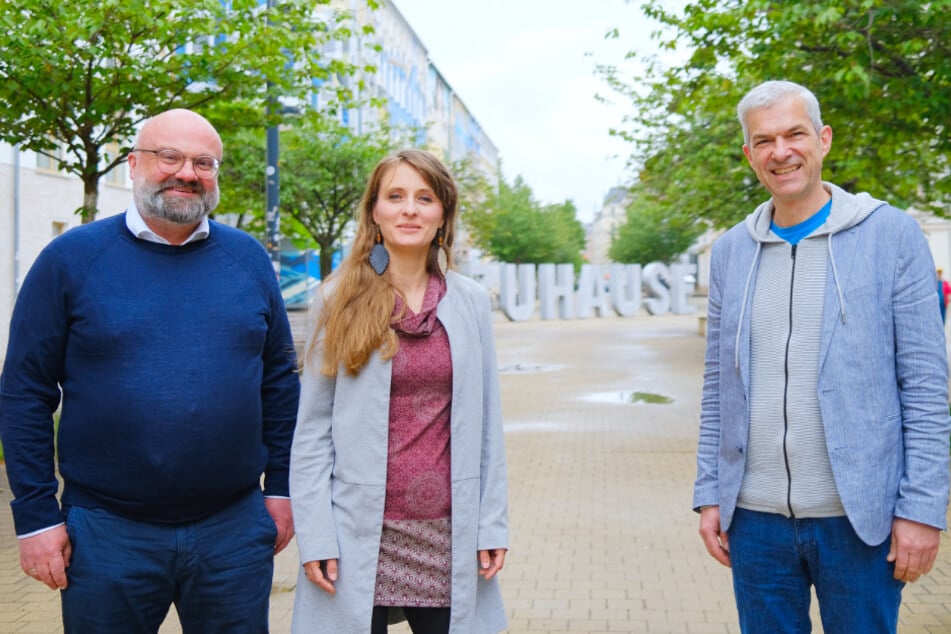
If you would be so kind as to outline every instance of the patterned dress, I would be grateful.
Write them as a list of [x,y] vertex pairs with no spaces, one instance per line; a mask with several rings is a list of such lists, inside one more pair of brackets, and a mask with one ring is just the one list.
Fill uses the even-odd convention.
[[[438,304],[446,292],[445,279],[431,275],[419,314],[407,310],[401,322],[393,324],[401,344],[392,364],[386,497],[374,602],[376,606],[450,607],[451,565],[450,413],[452,386],[451,353],[447,334],[435,315]],[[394,316],[403,308],[398,296]]]

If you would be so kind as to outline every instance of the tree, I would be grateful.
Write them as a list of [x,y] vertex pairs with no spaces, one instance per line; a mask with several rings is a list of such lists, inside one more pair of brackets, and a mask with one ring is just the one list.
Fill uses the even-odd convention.
[[653,200],[648,192],[642,189],[635,188],[634,197],[627,209],[627,222],[619,227],[618,232],[613,239],[609,252],[611,259],[616,262],[634,264],[645,264],[656,261],[670,263],[687,250],[693,242],[706,228],[705,224],[689,214],[672,214],[661,201]]
[[458,195],[458,221],[453,248],[454,254],[454,262],[464,270],[468,270],[467,265],[471,259],[470,249],[473,245],[471,222],[487,204],[493,193],[494,187],[486,173],[474,160],[475,154],[468,154],[463,158],[449,163],[448,167],[456,183]]
[[473,161],[473,155],[470,154],[461,159],[452,162],[447,166],[452,174],[457,186],[458,196],[458,211],[461,222],[468,223],[470,214],[478,214],[480,209],[484,207],[493,193],[493,187],[484,173]]
[[220,195],[219,205],[213,214],[226,222],[255,236],[262,244],[266,242],[266,182],[265,167],[267,163],[265,140],[266,131],[262,126],[222,130],[221,134],[224,148],[223,159],[218,176]]
[[341,239],[358,206],[370,175],[379,161],[399,145],[400,135],[393,135],[386,125],[370,133],[357,134],[335,120],[311,112],[300,120],[299,125],[287,128],[282,135],[281,166],[281,208],[319,245],[321,278],[330,275],[333,251],[341,247]]
[[500,179],[498,192],[494,193],[483,206],[470,210],[468,222],[476,244],[499,261],[510,263],[571,263],[578,267],[581,263],[581,253],[585,246],[584,228],[576,218],[576,208],[570,200],[559,204],[543,205],[534,200],[531,190],[519,175],[512,186]]
[[[93,219],[97,211],[99,178],[124,161],[138,125],[148,117],[175,106],[200,110],[221,128],[239,124],[264,124],[265,99],[273,93],[292,98],[304,96],[317,82],[345,75],[354,70],[346,63],[321,57],[316,53],[331,40],[350,36],[345,14],[314,6],[329,4],[331,0],[282,0],[269,12],[256,0],[196,0],[185,3],[167,0],[0,0],[0,140],[57,159],[59,169],[78,176],[84,183],[84,203],[78,211],[85,222]],[[105,152],[111,144],[118,144],[119,151]]]
[[[654,198],[673,211],[706,218],[719,227],[738,221],[766,196],[741,155],[742,136],[734,115],[737,102],[750,87],[766,79],[788,79],[810,87],[819,97],[824,119],[836,133],[831,154],[826,159],[825,177],[853,191],[864,190],[896,204],[947,213],[951,182],[947,123],[951,117],[951,0],[923,3],[910,0],[821,0],[805,3],[758,0],[698,0],[686,4],[681,14],[666,10],[661,0],[648,0],[642,10],[660,26],[655,36],[663,51],[687,50],[690,54],[683,62],[665,69],[657,58],[644,58],[647,70],[633,80],[623,77],[617,67],[605,66],[600,69],[610,86],[632,100],[633,107],[625,129],[613,131],[635,144],[631,160]],[[610,35],[623,37],[617,29]]]

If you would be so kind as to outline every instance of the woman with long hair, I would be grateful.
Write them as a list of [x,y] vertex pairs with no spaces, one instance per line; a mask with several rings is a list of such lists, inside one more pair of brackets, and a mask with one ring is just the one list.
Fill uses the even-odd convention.
[[321,287],[312,309],[312,329],[304,351],[301,400],[291,459],[291,497],[302,568],[297,585],[292,632],[386,633],[388,623],[406,618],[414,634],[494,634],[507,626],[496,575],[503,565],[508,545],[506,472],[491,307],[487,292],[477,283],[450,270],[459,202],[453,177],[436,157],[422,150],[404,150],[382,160],[371,175],[360,206],[357,231],[349,256]]

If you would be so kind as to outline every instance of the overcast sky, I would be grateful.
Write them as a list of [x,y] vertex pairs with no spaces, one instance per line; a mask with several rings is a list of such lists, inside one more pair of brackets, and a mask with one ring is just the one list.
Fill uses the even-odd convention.
[[[504,177],[510,183],[521,174],[540,202],[551,203],[573,200],[583,221],[591,220],[611,187],[628,183],[631,179],[624,166],[631,146],[609,135],[609,129],[620,125],[626,104],[621,101],[610,107],[595,101],[595,94],[614,96],[594,70],[597,63],[620,64],[629,48],[652,49],[648,34],[656,26],[641,15],[639,2],[629,3],[619,0],[392,0],[428,50],[430,58],[499,149]],[[613,27],[622,28],[622,41],[605,40],[604,34]]]

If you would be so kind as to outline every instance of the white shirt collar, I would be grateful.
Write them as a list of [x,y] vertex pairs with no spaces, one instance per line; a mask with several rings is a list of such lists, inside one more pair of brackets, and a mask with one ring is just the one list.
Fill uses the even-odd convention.
[[[145,222],[135,204],[131,203],[128,208],[126,214],[126,223],[127,227],[133,235],[140,239],[156,243],[170,245],[169,241],[153,232]],[[182,245],[199,240],[205,239],[209,236],[210,226],[207,216],[202,219],[197,227],[182,244]]]

